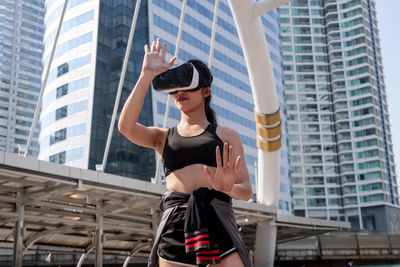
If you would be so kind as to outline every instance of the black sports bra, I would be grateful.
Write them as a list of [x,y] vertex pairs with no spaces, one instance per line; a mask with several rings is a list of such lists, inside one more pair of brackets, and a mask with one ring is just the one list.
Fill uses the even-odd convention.
[[168,133],[166,139],[162,156],[164,167],[164,172],[166,177],[175,170],[180,169],[189,165],[198,163],[216,167],[216,147],[219,145],[222,159],[223,147],[223,143],[216,133],[217,126],[213,124],[209,124],[205,130],[200,135],[184,137],[180,135],[177,130],[176,126],[172,128],[168,129]]

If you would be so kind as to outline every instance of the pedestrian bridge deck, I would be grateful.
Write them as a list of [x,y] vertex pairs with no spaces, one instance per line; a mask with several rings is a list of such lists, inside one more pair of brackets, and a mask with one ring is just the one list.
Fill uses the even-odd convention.
[[[159,202],[162,194],[165,190],[164,186],[125,177],[41,161],[35,158],[25,157],[10,153],[0,152],[0,252],[23,254],[31,250],[58,253],[88,253],[94,251],[99,253],[98,246],[103,254],[134,256],[147,256],[160,218]],[[350,227],[350,223],[304,218],[277,214],[276,208],[256,203],[233,200],[234,209],[238,223],[242,228],[243,238],[250,249],[254,249],[255,237],[255,225],[259,222],[268,220],[278,226],[277,242],[283,242]],[[15,229],[18,220],[23,221],[23,230],[20,237]],[[100,227],[103,232],[102,238],[96,243],[96,232]],[[13,240],[20,240],[16,246]]]
[[319,236],[315,236],[289,242],[278,244],[275,258],[281,262],[306,261],[321,261],[346,260],[350,258],[357,260],[358,266],[362,263],[371,263],[372,260],[385,260],[385,262],[400,263],[400,233],[390,233],[346,232],[336,232]]

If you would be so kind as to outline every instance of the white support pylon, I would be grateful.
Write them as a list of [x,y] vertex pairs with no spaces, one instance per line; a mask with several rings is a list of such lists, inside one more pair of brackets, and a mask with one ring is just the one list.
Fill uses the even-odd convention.
[[[288,3],[291,0],[265,0],[256,2],[255,0],[229,0],[229,5],[233,15],[243,50],[251,84],[255,107],[255,112],[263,115],[267,122],[270,114],[279,113],[279,106],[275,84],[272,65],[269,53],[267,42],[265,38],[260,16],[265,13],[281,5]],[[268,205],[273,206],[278,210],[279,177],[280,177],[280,153],[279,146],[268,146],[281,138],[278,134],[277,138],[262,138],[257,135],[257,141],[266,145],[262,149],[260,144],[258,151],[258,170],[257,193],[257,202]],[[277,226],[268,221],[259,224],[257,228],[255,256],[254,262],[256,267],[273,267],[274,260]],[[274,125],[269,124],[256,126],[267,132],[278,127],[278,124]]]

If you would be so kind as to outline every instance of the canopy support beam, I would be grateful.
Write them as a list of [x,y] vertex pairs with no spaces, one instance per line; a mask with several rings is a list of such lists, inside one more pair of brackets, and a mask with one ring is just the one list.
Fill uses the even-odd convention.
[[96,214],[96,222],[97,224],[95,238],[95,266],[98,267],[102,267],[103,261],[102,263],[103,257],[103,221],[102,204],[99,204],[97,208],[98,210]]
[[20,192],[17,193],[16,211],[17,215],[15,224],[13,254],[13,267],[20,267],[22,266],[23,246],[23,233],[22,235],[24,220],[24,211],[23,198],[23,194]]

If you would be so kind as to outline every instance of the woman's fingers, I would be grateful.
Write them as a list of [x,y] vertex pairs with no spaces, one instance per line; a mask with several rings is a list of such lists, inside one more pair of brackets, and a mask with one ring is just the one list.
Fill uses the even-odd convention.
[[167,45],[166,41],[163,45],[163,48],[160,54],[163,56],[166,54],[167,49]]
[[239,170],[240,166],[241,158],[239,155],[236,160],[235,166],[234,168],[234,172],[236,176],[237,177]]
[[169,64],[169,67],[173,66],[175,64],[176,58],[175,56],[171,58],[168,64]]
[[157,38],[157,40],[152,42],[152,43],[149,50],[149,47],[146,43],[145,47],[145,51],[148,53],[149,52],[157,52],[162,56],[164,56],[166,53],[167,49],[167,45],[166,41],[162,46],[161,43],[161,39],[159,38]]
[[147,43],[144,47],[145,51],[145,53],[149,53],[150,52],[148,44]]
[[[214,189],[229,192],[232,188],[233,184],[235,184],[238,174],[240,167],[241,161],[241,157],[237,156],[235,164],[233,158],[234,158],[232,148],[230,145],[229,149],[225,144],[223,155],[224,159],[222,161],[221,156],[220,149],[217,145],[216,150],[216,156],[217,168],[214,174],[209,167],[205,165],[203,169],[209,181]],[[230,154],[229,159],[229,163],[227,163],[228,154]],[[223,166],[221,161],[225,162]]]
[[156,45],[156,51],[159,52],[161,47],[161,39],[159,38],[157,38]]
[[[237,165],[238,159],[234,165],[234,158],[233,151],[233,147],[229,145],[226,143],[224,143],[223,152],[223,158],[221,161],[221,156],[219,147],[217,145],[217,148],[218,152],[216,152],[216,156],[217,166],[218,168],[218,166],[226,168],[231,168],[235,170],[235,169],[239,167]],[[239,160],[240,163],[240,156],[238,156]],[[223,161],[223,166],[222,164]]]
[[226,167],[224,168],[228,167],[227,165],[229,156],[228,153],[229,153],[228,150],[229,150],[228,145],[227,143],[224,143],[223,152],[223,166],[221,167]]
[[156,47],[156,43],[157,42],[153,41],[151,47],[151,52],[154,52]]
[[229,166],[227,167],[233,168],[234,164],[233,166],[234,162],[233,150],[232,146],[229,146],[229,160],[228,158]]
[[216,162],[217,166],[216,166],[217,168],[222,167],[221,156],[220,149],[218,145],[216,148]]

